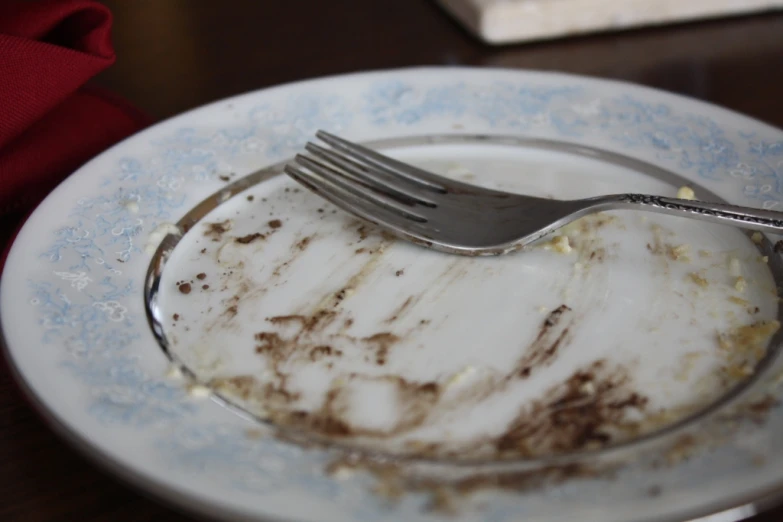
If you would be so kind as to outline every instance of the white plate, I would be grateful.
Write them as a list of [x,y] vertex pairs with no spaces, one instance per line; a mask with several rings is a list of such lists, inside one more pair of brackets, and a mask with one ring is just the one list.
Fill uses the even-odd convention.
[[776,402],[783,364],[777,354],[778,286],[783,267],[768,238],[692,221],[626,212],[594,216],[566,229],[570,251],[545,242],[528,251],[497,258],[457,258],[389,239],[331,207],[280,174],[280,165],[320,128],[382,147],[390,154],[450,176],[513,191],[567,198],[628,191],[673,195],[686,183],[701,197],[772,209],[781,208],[782,132],[722,109],[641,87],[562,75],[483,69],[414,69],[329,78],[260,91],[198,109],[141,133],[94,159],[60,186],[29,219],[11,251],[2,280],[2,326],[10,360],[44,412],[82,447],[153,493],[217,517],[314,521],[433,519],[448,511],[458,520],[675,520],[726,510],[729,519],[747,516],[750,504],[783,484],[783,415]]

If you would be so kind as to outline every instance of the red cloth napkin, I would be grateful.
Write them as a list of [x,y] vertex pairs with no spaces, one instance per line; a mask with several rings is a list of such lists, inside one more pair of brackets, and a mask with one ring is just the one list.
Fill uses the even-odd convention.
[[150,119],[115,96],[83,86],[89,79],[115,62],[115,55],[110,39],[112,16],[107,7],[93,0],[28,0],[16,1],[0,0],[0,217],[32,207],[64,178],[89,159],[109,146],[150,123]]

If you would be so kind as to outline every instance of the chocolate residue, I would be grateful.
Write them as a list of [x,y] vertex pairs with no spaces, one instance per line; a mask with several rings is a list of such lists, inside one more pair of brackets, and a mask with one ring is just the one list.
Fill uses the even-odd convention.
[[273,324],[299,323],[301,327],[295,338],[297,341],[301,335],[305,333],[311,333],[328,325],[334,320],[337,314],[335,312],[327,310],[322,310],[309,316],[301,315],[296,315],[276,316],[267,318],[267,321]]
[[[398,376],[356,377],[369,381],[381,381],[390,383],[395,386],[399,407],[399,416],[393,424],[386,429],[375,429],[353,426],[349,422],[345,417],[349,409],[350,391],[344,386],[335,387],[330,390],[321,409],[309,415],[310,428],[325,435],[331,435],[319,429],[319,427],[340,425],[346,430],[339,436],[388,437],[398,435],[409,431],[421,425],[427,417],[432,406],[437,402],[440,392],[439,386],[436,382],[419,383],[411,382]],[[318,421],[313,424],[314,419]]]
[[279,356],[281,351],[289,346],[288,341],[281,338],[279,334],[272,332],[260,332],[255,334],[255,340],[259,342],[255,349],[256,353],[263,354],[271,354]]
[[232,220],[226,220],[222,222],[210,223],[205,223],[205,229],[204,236],[211,238],[213,242],[218,242],[222,240],[223,234],[230,230],[232,227]]
[[391,346],[400,340],[398,336],[389,332],[382,332],[363,338],[375,351],[375,362],[379,365],[385,365]]
[[384,322],[388,324],[393,322],[397,320],[414,302],[417,298],[414,296],[410,296],[385,320]]
[[516,456],[538,456],[600,448],[608,445],[621,435],[637,433],[639,426],[637,422],[627,420],[626,416],[631,411],[643,411],[648,403],[647,398],[630,389],[630,379],[627,371],[620,367],[612,369],[607,368],[604,360],[598,360],[583,370],[577,371],[563,383],[549,390],[544,397],[523,408],[504,434],[496,440],[495,445],[500,454],[512,454]]
[[325,357],[335,356],[338,357],[343,355],[343,352],[341,350],[335,349],[328,345],[319,345],[312,348],[310,352],[310,359],[314,362],[322,359]]
[[262,240],[266,238],[266,235],[261,233],[255,232],[257,233],[253,233],[240,237],[234,238],[234,242],[242,244],[248,244],[254,241],[258,240]]
[[570,327],[559,328],[565,314],[567,316],[572,310],[567,305],[563,304],[551,312],[544,321],[536,338],[516,365],[515,375],[527,379],[535,369],[551,363],[557,355],[559,350],[569,337]]
[[357,227],[357,232],[359,236],[359,240],[360,242],[365,240],[368,236],[369,235],[368,226],[364,224],[360,224],[358,228]]
[[199,280],[204,280],[206,277],[206,273],[202,273],[204,272],[197,274],[196,277]]
[[190,283],[185,282],[178,285],[178,290],[183,294],[190,294],[192,288]]
[[[403,406],[397,419],[385,429],[373,429],[352,425],[346,416],[350,409],[350,391],[343,385],[334,386],[329,390],[321,407],[312,411],[292,408],[301,397],[299,393],[288,390],[285,383],[286,375],[278,373],[281,380],[278,384],[272,383],[262,383],[250,375],[215,379],[211,383],[218,391],[230,394],[243,400],[262,404],[270,420],[285,428],[285,435],[296,437],[290,430],[296,430],[327,438],[362,437],[388,437],[407,432],[421,425],[438,398],[440,391],[437,383],[413,383],[396,376],[365,377],[364,379],[391,383],[395,387],[399,403]],[[260,341],[271,350],[276,350],[287,343],[274,335],[260,335]]]
[[753,422],[760,425],[765,421],[770,411],[780,405],[780,400],[776,397],[771,395],[767,395],[759,399],[752,402],[747,405],[746,408],[747,413]]
[[609,476],[615,468],[606,465],[603,469],[576,463],[546,466],[530,470],[492,473],[476,473],[454,480],[429,477],[410,476],[406,475],[407,470],[398,463],[368,457],[361,454],[353,453],[341,456],[328,464],[325,471],[332,476],[350,474],[360,471],[368,472],[375,478],[376,482],[373,492],[389,501],[396,501],[406,493],[422,493],[430,496],[426,507],[431,511],[446,515],[456,512],[457,502],[468,500],[471,495],[490,489],[499,489],[517,493],[545,489],[572,480]]
[[215,389],[220,392],[232,395],[246,401],[257,402],[273,408],[277,405],[282,405],[294,402],[300,399],[300,394],[290,392],[283,386],[279,386],[272,383],[261,383],[254,377],[250,375],[241,375],[228,378],[215,378],[211,380],[209,384]]
[[268,222],[268,226],[273,229],[277,229],[281,227],[282,223],[280,219],[273,219]]
[[302,239],[296,243],[296,248],[301,251],[304,251],[312,240],[312,236],[307,236]]
[[542,468],[526,471],[491,474],[478,474],[456,482],[452,485],[456,491],[462,495],[474,493],[486,489],[500,489],[517,492],[527,491],[549,487],[573,479],[594,477],[600,473],[596,470],[581,464],[573,463],[569,464],[548,466]]
[[249,195],[246,197],[247,201],[252,202],[254,200],[254,196],[253,195]]

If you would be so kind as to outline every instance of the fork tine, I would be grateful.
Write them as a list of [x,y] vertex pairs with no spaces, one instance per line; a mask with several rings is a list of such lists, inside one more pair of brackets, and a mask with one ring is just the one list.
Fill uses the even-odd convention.
[[370,169],[348,156],[341,155],[334,150],[330,150],[313,143],[307,143],[305,149],[322,161],[336,165],[339,169],[345,172],[347,176],[358,182],[387,194],[397,199],[401,199],[431,207],[437,206],[434,202],[422,196],[421,190],[413,189],[410,183],[400,183],[397,176],[390,175],[379,169]]
[[410,220],[404,216],[373,204],[365,200],[354,197],[348,192],[341,190],[322,178],[301,168],[289,164],[284,166],[284,172],[301,184],[338,207],[348,212],[377,225],[386,227],[399,233],[424,240],[429,239],[421,228],[423,224],[419,222]]
[[417,214],[404,204],[355,182],[349,180],[331,167],[320,163],[304,155],[295,155],[295,161],[315,174],[322,183],[330,185],[333,190],[351,194],[354,198],[358,198],[371,204],[376,208],[380,207],[413,221],[426,222],[427,219]]
[[359,162],[371,165],[382,170],[390,175],[400,178],[438,192],[446,192],[449,185],[453,185],[454,181],[448,179],[398,161],[380,154],[370,149],[343,139],[321,130],[315,134],[320,139],[334,148],[344,152]]

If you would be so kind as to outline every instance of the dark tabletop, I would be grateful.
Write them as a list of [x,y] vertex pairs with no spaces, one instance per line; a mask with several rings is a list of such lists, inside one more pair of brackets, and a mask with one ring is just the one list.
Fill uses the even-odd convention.
[[[114,41],[119,60],[94,82],[115,91],[157,118],[164,118],[216,99],[285,82],[329,74],[417,65],[478,65],[563,71],[631,81],[707,100],[783,127],[783,14],[771,14],[499,48],[485,46],[468,35],[429,0],[235,0],[218,2],[203,0],[114,0],[105,2],[114,11]],[[99,470],[52,433],[25,402],[3,366],[0,381],[0,521],[112,521],[193,520],[147,498]],[[750,519],[754,522],[783,521],[783,508]],[[0,247],[11,233],[5,218],[0,225]]]

